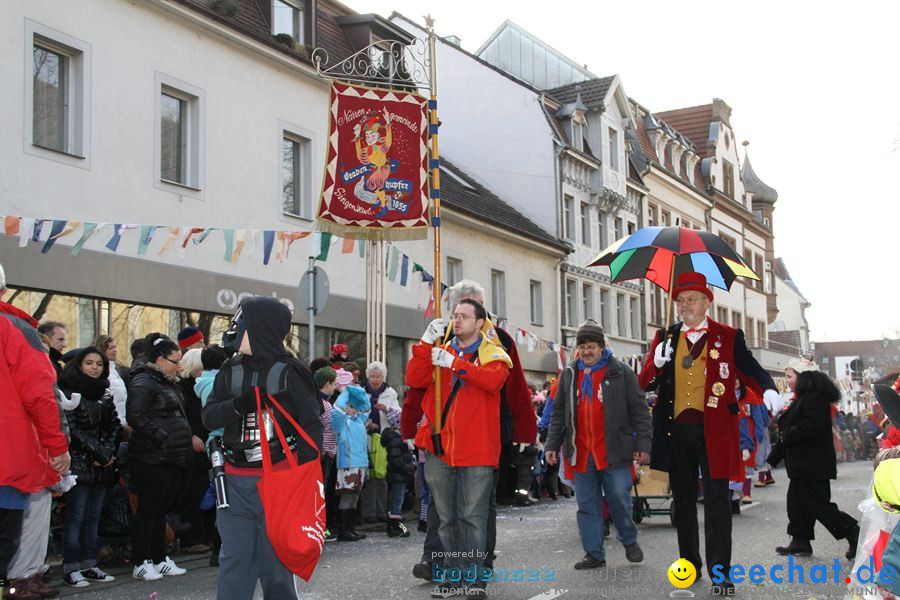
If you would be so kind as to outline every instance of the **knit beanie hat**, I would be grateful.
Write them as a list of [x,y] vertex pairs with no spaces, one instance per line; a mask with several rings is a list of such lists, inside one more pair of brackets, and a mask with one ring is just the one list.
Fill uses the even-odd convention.
[[317,387],[320,389],[326,384],[331,382],[335,382],[337,376],[335,370],[330,367],[323,367],[316,370],[313,374]]
[[791,369],[797,374],[808,371],[819,371],[818,366],[813,362],[804,358],[798,357],[790,360],[785,369]]
[[[335,371],[336,377],[336,383],[338,387],[345,387],[351,385],[353,382],[353,377],[351,373],[343,369],[339,369]],[[322,370],[315,372],[318,373]]]
[[204,337],[201,331],[196,326],[187,326],[180,331],[177,336],[179,347],[183,350],[188,348],[195,343],[204,341]]
[[602,326],[593,319],[588,319],[580,325],[576,333],[576,345],[580,345],[584,343],[595,342],[601,346],[605,346],[605,335]]

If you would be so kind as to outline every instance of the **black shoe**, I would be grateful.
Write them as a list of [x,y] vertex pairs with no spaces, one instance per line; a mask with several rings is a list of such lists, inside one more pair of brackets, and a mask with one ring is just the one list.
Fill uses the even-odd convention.
[[593,569],[607,566],[606,565],[606,561],[604,560],[597,559],[593,556],[587,553],[581,560],[574,565],[574,569],[579,570]]
[[857,551],[858,540],[860,531],[859,525],[856,525],[852,531],[846,538],[848,542],[849,547],[845,555],[846,558],[851,561],[855,559]]
[[415,578],[422,579],[426,581],[433,581],[433,563],[424,560],[415,564],[413,568],[412,573]]
[[731,597],[735,597],[735,586],[730,580],[726,579],[718,584],[713,584],[711,591],[712,596]]
[[732,500],[731,503],[731,511],[732,515],[741,515],[740,500]]
[[386,529],[387,535],[390,537],[409,537],[410,534],[408,529],[402,521],[396,520],[392,520],[387,524]]
[[626,559],[632,563],[638,563],[643,561],[644,555],[640,547],[636,541],[635,543],[625,546]]
[[363,538],[356,534],[350,529],[341,529],[337,536],[337,541],[342,542],[354,542],[359,541]]
[[810,542],[793,536],[790,543],[786,546],[780,546],[775,549],[777,554],[784,556],[792,555],[797,556],[812,556],[812,550]]
[[425,520],[421,520],[421,518],[418,522],[417,530],[420,532],[427,532],[427,521]]
[[518,493],[515,501],[515,505],[521,507],[526,507],[535,505],[535,502],[530,499],[527,495],[519,494]]

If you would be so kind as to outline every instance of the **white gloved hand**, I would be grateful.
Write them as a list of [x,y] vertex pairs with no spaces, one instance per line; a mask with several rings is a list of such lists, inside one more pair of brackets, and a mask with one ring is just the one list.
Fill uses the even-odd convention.
[[750,457],[750,451],[747,449],[743,449],[742,452],[742,460],[746,462]]
[[654,364],[657,369],[663,368],[672,358],[675,349],[672,347],[670,339],[666,339],[657,345],[654,355]]
[[67,398],[63,392],[57,389],[57,401],[64,411],[73,411],[80,405],[81,397],[81,393],[74,392],[71,394],[71,398]]
[[445,368],[452,368],[455,357],[453,354],[441,348],[432,348],[432,365]]
[[436,341],[442,337],[446,328],[446,323],[443,318],[439,318],[433,320],[428,326],[421,338],[421,341],[429,345],[433,345]]
[[518,452],[520,453],[524,452],[525,448],[528,447],[529,444],[525,443],[519,443],[517,444]]
[[764,391],[763,400],[767,408],[771,411],[773,415],[777,414],[782,410],[784,402],[782,397],[775,389],[768,389]]
[[405,442],[408,448],[411,452],[415,452],[415,443],[413,439],[406,439]]

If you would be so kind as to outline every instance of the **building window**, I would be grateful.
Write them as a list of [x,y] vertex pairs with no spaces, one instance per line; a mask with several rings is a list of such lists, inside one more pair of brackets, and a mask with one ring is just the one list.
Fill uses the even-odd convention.
[[751,317],[746,317],[745,320],[744,329],[745,335],[748,339],[755,334],[754,321]]
[[762,321],[757,321],[757,345],[760,347],[767,347],[767,339],[766,341],[767,332],[766,323]]
[[461,259],[448,256],[446,260],[446,282],[448,286],[452,286],[463,279],[463,263]]
[[26,19],[26,37],[25,68],[31,77],[25,93],[26,122],[31,124],[24,129],[25,152],[83,168],[90,168],[87,158],[90,144],[90,45],[86,43]]
[[607,243],[605,229],[604,225],[606,217],[604,213],[598,211],[597,216],[597,224],[598,244],[600,251],[606,248],[608,244]]
[[577,294],[576,281],[572,279],[565,279],[565,305],[566,311],[565,324],[570,327],[577,327]]
[[590,221],[590,207],[588,203],[582,202],[580,206],[581,226],[582,244],[590,247],[592,243]]
[[304,13],[304,2],[297,0],[273,0],[273,34],[275,35],[283,33],[291,36],[294,40],[300,44],[306,44],[304,26],[305,22]]
[[716,312],[717,317],[716,319],[719,323],[726,324],[728,323],[728,309],[721,307],[717,307]]
[[563,216],[563,235],[565,239],[574,241],[575,230],[574,197],[569,195],[564,195]]
[[534,325],[543,325],[542,291],[542,283],[538,281],[532,280],[530,282],[530,305],[531,323]]
[[590,319],[594,319],[594,289],[592,285],[588,284],[582,284],[582,311],[584,320]]
[[505,275],[503,271],[492,269],[491,272],[491,312],[496,315],[501,316],[506,316]]
[[661,224],[663,227],[667,227],[671,225],[671,215],[669,211],[663,210],[661,220]]
[[623,236],[624,220],[620,217],[615,217],[614,226],[615,240],[620,240]]
[[731,236],[725,234],[720,231],[718,236],[729,245],[736,253],[737,251],[737,243],[735,238]]
[[626,299],[624,294],[618,293],[616,298],[617,300],[616,304],[617,316],[617,331],[619,336],[626,337],[627,335],[626,306]]
[[664,311],[663,294],[662,289],[654,285],[651,294],[651,320],[653,324],[662,324],[664,320],[663,311]]
[[766,275],[764,271],[763,264],[763,257],[760,255],[755,255],[754,258],[753,267],[755,272],[760,279],[758,281],[754,281],[753,285],[759,290],[763,290],[763,281]]
[[600,298],[599,313],[601,326],[605,329],[608,329],[609,325],[609,317],[608,313],[610,304],[610,295],[609,291],[605,289],[600,289]]
[[730,198],[734,199],[734,169],[732,164],[727,160],[723,159],[723,192]]
[[283,213],[306,219],[312,219],[311,195],[309,191],[310,153],[309,140],[284,131],[282,139],[281,185]]
[[159,178],[164,184],[175,184],[198,190],[202,188],[202,168],[203,160],[201,144],[203,123],[202,110],[202,92],[183,83],[172,81],[158,75],[158,118],[157,123]]
[[631,326],[631,337],[634,339],[640,339],[640,327],[639,316],[638,299],[635,297],[629,297],[629,314]]
[[576,116],[571,119],[572,137],[572,143],[576,150],[583,151],[584,147],[583,142],[583,128],[582,124],[578,120]]
[[740,329],[742,324],[742,316],[740,312],[736,311],[732,311],[731,315],[732,317],[732,326],[736,329]]
[[633,222],[629,221],[627,224],[627,229],[628,235],[635,233],[636,229],[636,224]]
[[659,221],[659,211],[658,207],[654,204],[648,202],[648,226],[656,226]]
[[614,171],[619,171],[619,150],[618,133],[615,129],[610,127],[608,131],[609,143],[609,162],[610,168]]

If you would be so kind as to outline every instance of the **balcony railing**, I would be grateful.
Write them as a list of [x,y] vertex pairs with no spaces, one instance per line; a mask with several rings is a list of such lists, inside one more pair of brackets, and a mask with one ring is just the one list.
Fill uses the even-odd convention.
[[792,345],[774,341],[768,339],[748,338],[747,343],[749,348],[756,348],[768,350],[796,356],[801,356],[802,352],[801,348]]

